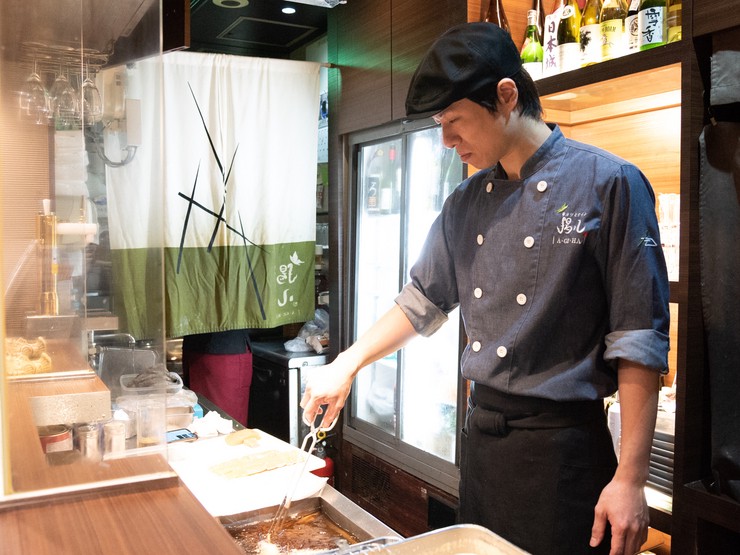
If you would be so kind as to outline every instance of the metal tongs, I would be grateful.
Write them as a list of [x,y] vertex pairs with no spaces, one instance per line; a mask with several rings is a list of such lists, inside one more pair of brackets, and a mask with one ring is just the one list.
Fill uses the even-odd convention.
[[336,418],[328,427],[316,427],[314,422],[307,422],[304,414],[303,422],[310,427],[310,431],[304,438],[301,448],[307,455],[303,465],[301,466],[291,487],[289,487],[283,499],[269,528],[267,537],[269,542],[273,532],[281,529],[284,523],[299,483],[306,469],[312,453],[317,443],[326,437],[326,433],[332,429],[336,423]]

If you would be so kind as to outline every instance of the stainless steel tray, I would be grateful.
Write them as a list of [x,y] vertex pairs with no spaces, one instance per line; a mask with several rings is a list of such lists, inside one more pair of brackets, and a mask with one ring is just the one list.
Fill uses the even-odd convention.
[[380,553],[387,555],[519,555],[527,554],[527,552],[519,548],[483,527],[469,524],[462,524],[441,529],[415,536],[386,547]]
[[[327,484],[322,489],[320,496],[303,499],[292,502],[287,517],[296,517],[319,510],[339,526],[362,542],[381,539],[382,543],[387,544],[401,539],[400,535],[332,487]],[[275,516],[278,506],[273,506],[238,514],[218,517],[221,524],[227,528],[262,522],[271,519]],[[336,549],[327,553],[336,553]],[[341,553],[349,553],[347,550]]]

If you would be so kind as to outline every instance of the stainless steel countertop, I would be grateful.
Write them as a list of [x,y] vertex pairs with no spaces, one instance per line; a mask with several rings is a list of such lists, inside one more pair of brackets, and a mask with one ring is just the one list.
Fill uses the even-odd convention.
[[285,350],[283,341],[257,341],[253,340],[251,344],[254,355],[287,367],[288,368],[298,368],[308,366],[319,366],[327,363],[327,358],[326,354],[318,354],[313,351],[301,352],[293,352]]

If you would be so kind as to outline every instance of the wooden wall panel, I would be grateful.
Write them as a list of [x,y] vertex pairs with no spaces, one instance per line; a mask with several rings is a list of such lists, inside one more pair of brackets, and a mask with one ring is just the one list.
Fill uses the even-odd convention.
[[[512,39],[519,48],[523,43],[526,26],[526,14],[528,10],[535,7],[536,0],[503,0],[503,7],[509,23]],[[488,8],[489,0],[468,0],[468,21],[480,21]],[[545,14],[549,14],[555,6],[555,0],[541,0]]]
[[[338,66],[333,72],[339,73],[336,83],[339,90],[329,92],[334,101],[330,117],[337,125],[331,132],[341,134],[386,123],[392,119],[391,104],[391,0],[354,0],[350,3],[333,8],[329,17],[335,19],[330,25],[330,42],[337,45],[330,53],[330,61]],[[331,58],[332,51],[337,59]]]
[[392,54],[392,111],[391,116],[393,120],[405,117],[405,100],[412,76],[425,52],[438,36],[450,28],[466,21],[466,5],[459,0],[440,0],[433,5],[437,16],[423,18],[418,15],[429,11],[430,2],[423,0],[394,0],[392,14],[392,34],[391,38]]
[[[726,0],[722,1],[712,0],[693,0],[693,36],[699,36],[725,29],[729,29],[736,26],[740,26],[740,0]],[[684,7],[684,19],[686,16],[686,11]],[[684,26],[687,24],[684,20]]]

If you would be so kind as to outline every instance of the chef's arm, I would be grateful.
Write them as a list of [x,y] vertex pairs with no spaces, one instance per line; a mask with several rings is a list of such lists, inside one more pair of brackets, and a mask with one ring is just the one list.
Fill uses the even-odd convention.
[[648,477],[650,456],[656,421],[658,400],[659,379],[654,370],[620,359],[619,372],[619,397],[621,421],[621,441],[619,466],[615,477],[644,486]]
[[304,410],[304,420],[311,423],[321,411],[321,405],[327,405],[323,410],[324,414],[322,422],[326,427],[337,418],[349,394],[354,377],[363,367],[384,357],[398,350],[417,334],[410,321],[398,305],[394,304],[392,308],[373,324],[351,347],[339,354],[334,361],[317,372],[313,372],[301,401],[301,406]]
[[596,507],[591,546],[601,542],[606,525],[611,524],[612,540],[610,555],[631,555],[637,552],[647,538],[649,518],[644,489],[648,477],[650,455],[656,420],[659,381],[655,371],[644,366],[620,359],[618,371],[621,426],[621,442],[619,463],[613,479],[603,491]]

